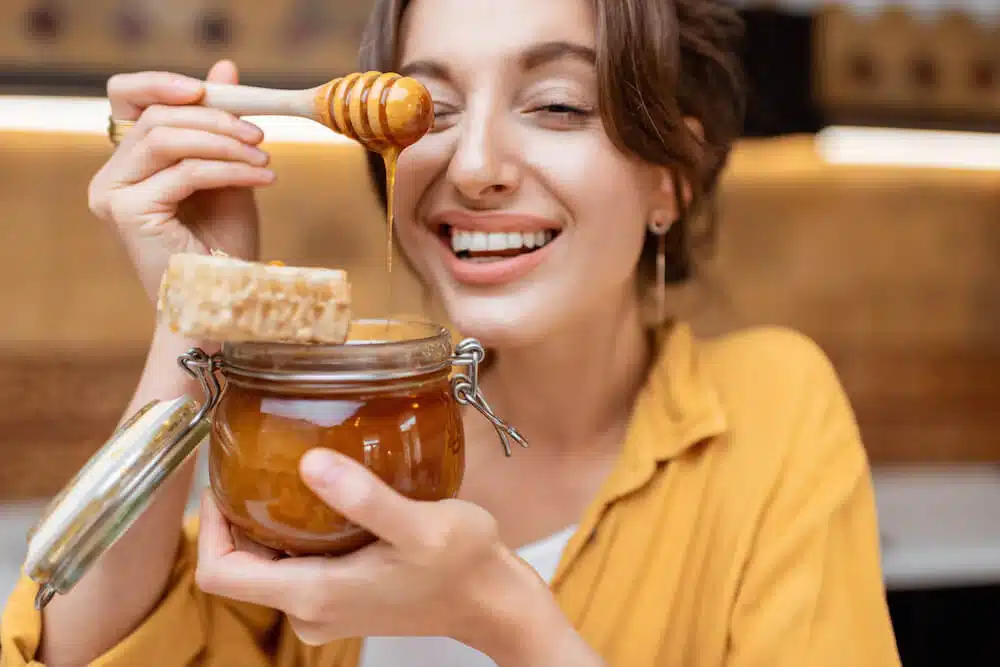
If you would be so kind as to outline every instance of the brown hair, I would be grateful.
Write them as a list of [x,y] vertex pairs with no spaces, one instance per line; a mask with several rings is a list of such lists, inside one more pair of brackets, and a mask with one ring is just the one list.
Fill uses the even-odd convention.
[[[715,216],[706,216],[701,235],[692,226],[711,198],[732,145],[741,132],[745,105],[736,49],[743,25],[735,11],[716,0],[590,0],[595,13],[600,110],[606,132],[619,149],[651,163],[672,168],[681,217],[667,232],[667,282],[680,284],[693,275],[692,250],[698,237],[712,237]],[[360,66],[365,70],[391,71],[397,67],[400,21],[410,0],[376,0],[363,41]],[[386,198],[384,165],[378,156],[369,155],[370,172],[383,206]],[[648,237],[640,264],[640,276],[650,276],[657,245]],[[689,117],[700,122],[704,138],[695,134],[685,121]],[[692,194],[690,205],[684,203],[681,183],[686,183]]]

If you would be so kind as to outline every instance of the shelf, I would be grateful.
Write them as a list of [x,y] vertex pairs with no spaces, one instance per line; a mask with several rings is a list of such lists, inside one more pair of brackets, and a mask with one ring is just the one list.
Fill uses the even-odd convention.
[[904,590],[1000,584],[1000,465],[964,466],[915,466],[875,467],[874,476],[883,546],[883,566],[887,587],[892,590]]

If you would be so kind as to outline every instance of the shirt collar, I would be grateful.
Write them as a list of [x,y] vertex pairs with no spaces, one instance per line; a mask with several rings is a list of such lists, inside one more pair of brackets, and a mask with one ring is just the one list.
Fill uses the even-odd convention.
[[687,323],[675,322],[655,333],[657,354],[646,383],[638,397],[625,446],[626,451],[633,449],[658,461],[670,460],[707,438],[719,435],[728,429],[727,419],[716,387],[710,375],[696,338]]
[[688,325],[680,322],[671,324],[655,333],[656,357],[647,380],[637,398],[620,457],[597,497],[583,516],[577,531],[567,546],[562,560],[553,580],[553,586],[561,581],[570,565],[585,546],[607,509],[620,499],[641,489],[653,479],[660,464],[677,457],[699,444],[724,433],[729,428],[719,395],[707,369],[696,339]]
[[687,323],[675,322],[655,333],[656,356],[645,384],[639,393],[627,431],[620,460],[608,481],[606,502],[610,503],[618,497],[635,490],[649,481],[659,463],[675,458],[696,445],[727,430],[727,421],[719,395],[706,368],[695,337]]

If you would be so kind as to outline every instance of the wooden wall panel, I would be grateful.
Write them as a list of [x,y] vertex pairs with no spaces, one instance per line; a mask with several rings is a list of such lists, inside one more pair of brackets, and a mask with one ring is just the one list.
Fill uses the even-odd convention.
[[[857,411],[873,458],[882,461],[1000,460],[1000,326],[1000,173],[834,167],[823,165],[803,138],[746,145],[736,157],[722,204],[722,226],[717,255],[708,268],[726,299],[705,321],[720,329],[756,323],[776,323],[794,326],[816,339],[833,358]],[[795,156],[783,178],[766,166],[780,164],[784,156]]]
[[[94,73],[108,74],[124,70],[155,69],[203,73],[218,57],[232,58],[252,77],[278,81],[287,76],[315,79],[317,83],[356,68],[358,44],[371,6],[371,0],[350,0],[334,3],[323,0],[86,0],[4,0],[0,5],[0,72],[23,68],[39,72]],[[140,28],[140,33],[122,31],[123,19]]]
[[856,12],[843,7],[831,6],[819,11],[814,26],[814,55],[816,98],[829,118],[849,121],[881,119],[927,123],[971,123],[995,127],[1000,121],[1000,24],[978,21],[972,16],[949,10],[929,19],[901,6],[892,6],[876,12]]
[[[697,286],[674,293],[676,306],[706,335],[750,324],[778,324],[796,327],[816,339],[833,358],[857,411],[872,458],[877,461],[1000,461],[1000,330],[1000,173],[832,167],[819,162],[808,137],[743,143],[736,152],[720,198],[722,225],[716,251]],[[0,355],[0,499],[42,496],[55,491],[111,431],[130,395],[141,366],[152,314],[112,233],[86,212],[86,184],[109,152],[103,137],[0,134],[0,201],[5,216],[0,235]],[[361,150],[351,145],[327,146],[272,146],[279,183],[262,194],[264,255],[290,262],[347,267],[352,276],[361,315],[382,312],[384,225],[367,180]],[[405,273],[395,287],[401,308],[420,310],[420,290]]]

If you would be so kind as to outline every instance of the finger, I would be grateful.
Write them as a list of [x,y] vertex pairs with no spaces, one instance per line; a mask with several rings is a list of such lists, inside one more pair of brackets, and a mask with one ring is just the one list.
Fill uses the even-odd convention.
[[139,136],[148,133],[160,126],[183,127],[183,128],[200,130],[230,137],[256,146],[263,138],[263,132],[257,125],[239,118],[223,110],[199,106],[180,106],[152,105],[143,111],[136,126],[129,132],[129,136]]
[[402,549],[415,548],[421,546],[421,534],[418,528],[422,522],[424,508],[421,503],[408,499],[392,489],[370,471],[354,460],[328,449],[318,448],[307,452],[300,462],[300,473],[307,486],[327,504],[350,520],[366,528],[380,538]]
[[174,105],[185,105],[197,103],[205,92],[203,82],[193,78],[166,72],[139,72],[141,73],[119,74],[111,77],[107,84],[107,91],[113,117],[119,120],[137,120],[144,109],[155,104]]
[[308,622],[291,615],[287,615],[288,622],[293,632],[301,642],[308,646],[321,646],[333,640],[330,625],[329,623],[320,623]]
[[275,561],[281,558],[281,553],[251,540],[240,528],[230,525],[230,532],[235,549],[239,551],[245,552],[265,560]]
[[229,529],[229,524],[219,510],[208,490],[202,496],[198,545],[198,560],[196,572],[196,580],[200,588],[207,593],[273,608],[279,608],[285,597],[287,587],[294,585],[297,590],[308,588],[287,573],[277,568],[279,564],[256,553],[238,550]]
[[209,71],[206,80],[214,83],[235,84],[239,84],[239,72],[237,67],[232,61],[223,59],[215,63]]
[[193,159],[186,159],[129,188],[144,200],[165,206],[172,206],[182,201],[198,191],[234,187],[256,187],[272,184],[276,176],[270,169],[252,166],[244,163]]
[[198,553],[200,562],[207,562],[217,560],[235,551],[235,545],[229,529],[229,525],[211,496],[211,491],[206,489],[202,494],[200,507]]
[[149,132],[135,143],[129,152],[119,154],[112,179],[118,184],[131,184],[140,182],[169,167],[186,159],[196,159],[220,161],[241,162],[254,167],[266,167],[270,159],[265,151],[232,138],[204,131],[179,127],[159,126]]

